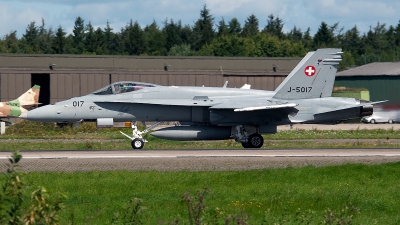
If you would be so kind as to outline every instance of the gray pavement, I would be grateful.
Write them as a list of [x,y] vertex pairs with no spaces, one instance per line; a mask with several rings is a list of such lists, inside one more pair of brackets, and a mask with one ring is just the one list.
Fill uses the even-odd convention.
[[[113,150],[107,151],[22,151],[23,158],[20,163],[22,171],[29,172],[37,171],[68,172],[97,171],[114,171],[118,170],[131,171],[231,171],[276,168],[284,168],[310,166],[321,166],[338,165],[350,163],[372,164],[376,164],[400,161],[400,149],[294,149],[272,150],[227,150],[165,150],[117,151]],[[12,154],[9,152],[0,152],[0,172],[5,172],[8,165],[8,157]]]

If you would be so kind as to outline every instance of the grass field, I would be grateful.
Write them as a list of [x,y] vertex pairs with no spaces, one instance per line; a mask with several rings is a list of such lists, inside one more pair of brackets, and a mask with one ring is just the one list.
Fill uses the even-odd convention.
[[[157,172],[153,171],[133,172],[95,172],[69,173],[26,173],[22,179],[32,187],[43,186],[52,194],[62,193],[67,196],[61,215],[61,224],[110,224],[118,214],[121,219],[129,210],[128,205],[131,199],[138,198],[142,200],[141,213],[134,214],[145,224],[172,224],[177,220],[181,224],[189,224],[188,208],[182,197],[188,190],[194,203],[198,201],[196,191],[201,190],[200,198],[204,197],[204,209],[201,215],[202,224],[224,224],[228,217],[229,224],[247,224],[245,223],[232,223],[236,219],[245,221],[249,224],[400,224],[400,162],[380,165],[354,165],[332,166],[319,168],[311,167],[228,172]],[[205,187],[210,192],[204,192]]]

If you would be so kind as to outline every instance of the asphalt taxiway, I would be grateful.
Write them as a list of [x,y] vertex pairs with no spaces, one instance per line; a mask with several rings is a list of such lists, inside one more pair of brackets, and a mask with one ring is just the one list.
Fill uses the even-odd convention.
[[[178,150],[147,150],[131,150],[71,151],[60,150],[46,151],[19,151],[24,156],[20,163],[22,170],[27,172],[34,171],[52,171],[59,172],[124,170],[131,171],[149,170],[164,171],[177,171],[181,170],[196,171],[231,170],[243,170],[273,168],[282,168],[308,166],[318,166],[337,165],[349,163],[375,164],[400,161],[400,149],[250,149]],[[368,130],[372,129],[399,130],[400,124],[349,124],[327,125],[305,124],[297,124],[293,126],[286,125],[278,127],[278,131],[291,129],[312,130]],[[0,155],[0,172],[6,171],[8,166],[8,159],[12,153],[3,151]],[[5,139],[1,141],[23,142],[28,141],[78,141],[76,140],[23,140],[19,139],[13,140]],[[359,140],[339,139],[334,141],[361,141]],[[391,139],[390,142],[398,142],[400,139]],[[362,141],[377,141],[366,139]]]
[[[130,150],[120,151],[121,150],[98,151],[21,151],[23,158],[20,163],[22,170],[26,172],[37,171],[71,172],[84,171],[109,171],[113,170],[140,171],[178,171],[182,170],[193,171],[213,171],[244,170],[274,168],[281,168],[311,166],[320,166],[337,165],[349,163],[375,164],[400,161],[400,149],[281,149],[269,150],[251,149],[247,150],[229,149],[217,149],[215,150]],[[11,156],[11,152],[0,152],[0,171],[6,171],[9,157]]]

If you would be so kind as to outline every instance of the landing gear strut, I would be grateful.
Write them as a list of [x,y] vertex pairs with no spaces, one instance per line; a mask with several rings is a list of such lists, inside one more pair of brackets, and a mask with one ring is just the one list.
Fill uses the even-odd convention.
[[131,140],[131,145],[133,149],[141,149],[144,147],[144,143],[148,141],[143,138],[142,135],[143,134],[147,133],[149,131],[165,122],[166,121],[161,121],[156,123],[142,131],[139,131],[137,128],[137,121],[134,122],[133,121],[131,126],[133,130],[132,133],[132,137],[128,135],[121,131],[120,132],[125,136]]

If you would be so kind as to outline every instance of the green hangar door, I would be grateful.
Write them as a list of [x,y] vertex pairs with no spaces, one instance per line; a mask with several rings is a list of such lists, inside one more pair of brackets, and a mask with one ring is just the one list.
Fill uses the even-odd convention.
[[39,107],[42,106],[50,104],[50,74],[44,73],[34,73],[36,74],[31,74],[31,87],[35,85],[40,85],[40,89],[39,102],[40,103]]

